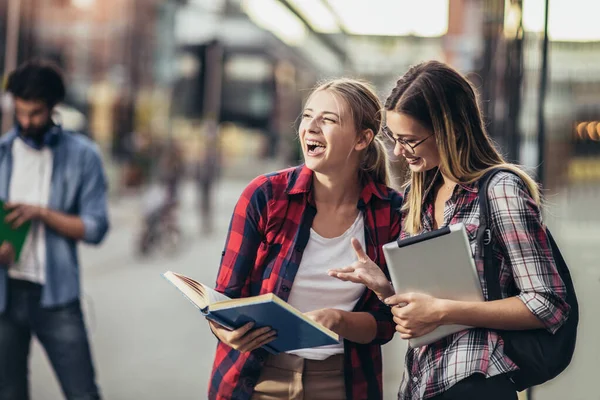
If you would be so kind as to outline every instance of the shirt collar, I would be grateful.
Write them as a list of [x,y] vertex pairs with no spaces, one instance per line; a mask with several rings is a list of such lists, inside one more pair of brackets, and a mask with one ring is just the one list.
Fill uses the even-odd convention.
[[458,185],[463,189],[471,193],[478,193],[478,187],[477,182],[473,182],[469,183],[459,183]]
[[[429,196],[432,189],[435,185],[437,181],[443,178],[440,171],[438,167],[435,173],[427,185],[427,188],[424,193],[423,199],[425,199]],[[478,193],[478,185],[476,180],[475,182],[465,183],[458,183],[454,193],[457,193],[456,190],[461,189],[471,193]]]
[[[311,192],[313,181],[313,171],[311,170],[303,164],[297,167],[292,170],[286,191],[287,194],[292,195]],[[385,185],[375,183],[369,174],[363,174],[363,183],[364,185],[360,197],[359,203],[368,204],[373,196],[383,200],[389,199],[389,190]]]
[[362,180],[364,184],[361,194],[360,199],[364,204],[368,204],[373,197],[374,196],[382,200],[389,200],[390,198],[389,188],[385,184],[375,183],[370,175],[364,172]]
[[303,193],[308,193],[312,189],[312,185],[313,171],[309,169],[303,164],[292,169],[286,190],[287,194],[291,195]]
[[18,128],[16,128],[17,135],[25,144],[34,149],[40,150],[46,146],[53,146],[56,142],[61,129],[59,125],[53,125],[44,133],[43,138],[41,144],[32,139],[21,134],[20,133]]

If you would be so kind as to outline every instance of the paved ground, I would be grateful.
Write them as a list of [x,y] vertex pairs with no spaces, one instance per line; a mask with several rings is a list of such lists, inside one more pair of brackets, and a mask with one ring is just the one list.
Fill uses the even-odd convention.
[[[245,183],[239,180],[228,180],[218,188],[218,208],[215,213],[217,232],[205,238],[199,234],[198,218],[195,212],[193,187],[187,187],[184,193],[184,207],[180,216],[187,236],[182,251],[176,256],[157,255],[148,260],[140,260],[133,255],[132,246],[139,224],[139,202],[134,198],[123,199],[111,205],[113,230],[101,248],[82,247],[84,303],[100,384],[106,400],[127,400],[204,399],[215,345],[215,340],[198,312],[159,275],[166,270],[175,270],[207,283],[214,282],[231,210]],[[597,338],[600,327],[597,305],[600,299],[600,269],[598,265],[600,229],[597,207],[598,191],[592,191],[581,197],[556,197],[548,220],[570,263],[581,303],[581,329],[578,347],[572,367],[558,380],[535,390],[534,400],[570,399],[575,400],[600,399],[595,383],[599,369],[600,349]],[[33,400],[53,400],[61,398],[57,384],[41,349],[36,343],[33,347],[31,369]],[[404,349],[400,340],[396,339],[384,348],[386,399],[394,399],[399,382]]]

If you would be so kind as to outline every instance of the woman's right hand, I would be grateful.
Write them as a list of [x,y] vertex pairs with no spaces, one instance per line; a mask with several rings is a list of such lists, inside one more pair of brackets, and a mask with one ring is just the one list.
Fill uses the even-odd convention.
[[349,266],[341,268],[328,270],[328,275],[344,281],[349,281],[363,284],[375,293],[381,300],[395,294],[393,288],[385,275],[379,266],[372,261],[364,251],[360,243],[356,238],[352,238],[351,243],[357,255],[358,260]]
[[218,324],[209,320],[210,328],[220,341],[234,349],[243,352],[250,352],[276,339],[276,331],[268,327],[253,329],[254,323],[250,322],[235,330],[229,330]]

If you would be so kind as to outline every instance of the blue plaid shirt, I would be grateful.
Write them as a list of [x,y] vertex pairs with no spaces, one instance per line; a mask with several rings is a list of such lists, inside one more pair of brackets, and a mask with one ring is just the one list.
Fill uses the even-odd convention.
[[[77,215],[82,219],[85,229],[84,242],[94,244],[101,243],[109,228],[106,199],[107,184],[99,151],[91,141],[82,135],[62,130],[60,127],[53,127],[47,143],[53,154],[53,166],[48,207],[66,214]],[[79,279],[79,264],[77,250],[77,242],[63,236],[51,229],[46,228],[46,283],[43,288],[41,303],[43,307],[51,307],[68,303],[78,298],[80,294]],[[0,199],[11,201],[8,197],[13,164],[12,146],[19,133],[14,128],[0,139]],[[7,308],[7,269],[0,266],[0,314]]]

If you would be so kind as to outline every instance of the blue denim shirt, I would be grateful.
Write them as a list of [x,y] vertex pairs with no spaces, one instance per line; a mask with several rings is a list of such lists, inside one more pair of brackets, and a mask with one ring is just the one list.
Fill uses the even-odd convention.
[[[48,207],[66,214],[77,215],[82,219],[85,229],[83,241],[87,243],[98,244],[103,240],[109,228],[107,209],[107,184],[100,154],[94,143],[82,135],[55,127],[51,140],[46,141],[53,154],[53,166]],[[66,237],[46,226],[46,282],[42,290],[41,305],[46,308],[64,304],[79,298],[80,292],[79,265],[77,247],[77,241]],[[13,142],[17,136],[17,131],[13,129],[0,138],[0,199],[8,200],[9,190],[13,164],[12,155]],[[0,266],[0,313],[6,309],[7,297],[7,269]]]

